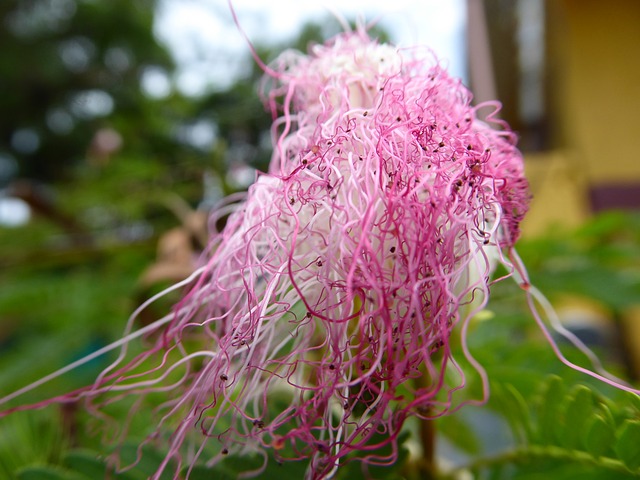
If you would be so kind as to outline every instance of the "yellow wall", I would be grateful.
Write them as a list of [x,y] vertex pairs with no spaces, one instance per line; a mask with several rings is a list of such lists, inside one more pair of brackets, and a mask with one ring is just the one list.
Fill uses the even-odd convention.
[[558,59],[567,64],[556,72],[562,76],[557,79],[561,95],[556,96],[568,145],[578,155],[576,168],[583,169],[588,181],[595,183],[640,180],[640,0],[563,0],[566,26],[557,36],[558,40],[567,42],[560,50],[566,57]]
[[533,197],[530,208],[522,224],[522,236],[527,237],[534,237],[543,235],[551,229],[575,229],[589,217],[589,207],[586,180],[585,176],[576,171],[575,165],[577,161],[576,156],[569,151],[556,150],[544,153],[529,154],[525,156],[525,169]]
[[532,236],[543,234],[552,226],[574,227],[588,217],[590,209],[588,195],[591,186],[607,183],[640,183],[640,0],[547,0],[547,47],[548,67],[546,84],[554,149],[550,152],[526,155],[528,173],[534,198],[530,212],[523,225],[523,235]]

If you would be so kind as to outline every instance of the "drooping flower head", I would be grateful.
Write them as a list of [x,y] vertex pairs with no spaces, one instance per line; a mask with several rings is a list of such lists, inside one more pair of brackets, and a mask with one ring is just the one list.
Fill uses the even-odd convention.
[[478,119],[471,95],[458,79],[452,78],[428,50],[401,50],[378,43],[360,31],[342,34],[305,54],[286,52],[272,64],[263,94],[274,115],[274,153],[268,174],[260,175],[242,201],[228,204],[213,214],[213,221],[231,212],[223,232],[215,233],[186,294],[149,350],[126,362],[124,353],[90,388],[56,400],[84,397],[97,403],[109,402],[126,394],[161,392],[166,401],[157,409],[158,429],[149,439],[165,438],[169,454],[160,469],[181,467],[204,455],[213,464],[229,453],[272,451],[280,460],[309,458],[308,478],[325,478],[358,450],[364,463],[392,463],[396,455],[376,453],[386,443],[395,448],[398,434],[407,416],[433,418],[454,408],[453,392],[465,386],[464,374],[451,354],[452,331],[483,306],[488,297],[488,279],[496,252],[514,245],[529,196],[514,136],[501,122],[491,126]]

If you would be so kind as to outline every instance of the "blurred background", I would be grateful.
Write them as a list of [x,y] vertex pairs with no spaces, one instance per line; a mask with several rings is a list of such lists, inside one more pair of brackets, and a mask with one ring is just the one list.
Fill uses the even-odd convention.
[[[150,295],[188,275],[207,237],[206,213],[221,197],[248,188],[258,170],[265,170],[270,157],[269,119],[256,93],[260,74],[224,0],[5,0],[0,3],[0,397],[118,338],[131,311]],[[640,98],[640,3],[636,0],[502,0],[313,2],[240,0],[234,3],[240,23],[262,58],[268,61],[287,46],[305,50],[309,42],[326,39],[342,29],[331,10],[353,22],[358,16],[377,21],[373,34],[399,45],[428,44],[475,93],[476,101],[499,99],[503,104],[502,116],[519,135],[534,198],[524,226],[520,251],[536,285],[553,300],[563,320],[606,358],[621,375],[636,380],[640,374]],[[513,297],[518,291],[506,287],[495,292],[494,322],[504,322],[503,335],[476,335],[489,371],[510,357],[514,371],[495,371],[495,381],[513,383],[521,394],[533,393],[547,373],[567,375],[546,350],[529,315]],[[34,464],[62,464],[64,447],[99,448],[83,436],[77,412],[63,411],[62,415],[28,416],[0,424],[0,476],[12,479],[20,468]],[[91,381],[103,364],[99,360],[24,399],[38,399]],[[169,309],[174,299],[169,299],[146,312],[140,321],[150,322]],[[464,451],[464,438],[448,439]],[[523,351],[533,354],[540,362],[527,362]]]

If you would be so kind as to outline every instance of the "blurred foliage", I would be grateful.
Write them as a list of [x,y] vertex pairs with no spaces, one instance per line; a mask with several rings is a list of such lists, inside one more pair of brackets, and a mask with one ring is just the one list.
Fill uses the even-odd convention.
[[610,212],[601,216],[569,235],[561,229],[537,240],[523,243],[519,248],[520,253],[527,258],[527,265],[530,270],[533,284],[544,284],[545,290],[553,300],[563,294],[574,293],[594,300],[618,314],[631,305],[637,305],[640,298],[640,216],[636,213]]
[[[176,216],[176,198],[190,207],[208,206],[220,196],[245,187],[235,182],[229,171],[246,164],[265,170],[270,156],[269,119],[257,95],[258,67],[224,91],[213,91],[199,98],[185,98],[175,91],[162,98],[146,95],[139,83],[149,67],[171,75],[173,66],[167,51],[153,39],[153,0],[7,0],[0,4],[2,54],[0,58],[0,90],[11,93],[0,97],[0,184],[29,202],[35,214],[27,226],[0,229],[0,392],[9,393],[118,338],[128,315],[148,293],[140,286],[139,276],[154,260],[159,234],[181,223]],[[562,365],[538,332],[518,287],[508,280],[492,287],[491,319],[472,324],[470,348],[491,379],[492,395],[486,408],[468,407],[436,421],[439,443],[450,446],[450,471],[439,474],[444,479],[468,471],[483,479],[586,478],[632,478],[639,466],[640,406],[637,399],[607,387]],[[520,243],[519,250],[534,282],[554,301],[570,294],[598,301],[615,319],[640,299],[640,216],[618,213],[600,216],[576,232],[552,232],[543,238]],[[99,435],[89,435],[95,426],[90,416],[74,404],[35,412],[20,412],[0,420],[0,478],[28,480],[104,478],[108,454]],[[20,399],[27,403],[89,384],[109,359],[98,359]],[[425,464],[409,453],[414,433],[402,435],[401,459],[394,467],[370,469],[373,478],[426,478]],[[230,458],[212,471],[198,464],[191,478],[234,478],[262,461],[257,458]],[[340,26],[327,22],[306,26],[294,44],[299,49],[334,34]],[[137,467],[113,478],[146,479],[162,459],[161,453],[148,448]],[[306,465],[270,463],[262,478],[300,478]],[[122,144],[112,150],[95,143],[98,133],[115,132]],[[339,478],[368,478],[355,461],[339,472]],[[214,131],[212,144],[193,141],[193,129],[205,127]],[[259,56],[268,61],[285,46],[257,47]],[[124,445],[119,453],[124,460],[135,458],[136,445]],[[471,381],[466,394],[478,399],[480,384]],[[565,345],[564,352],[578,363],[585,360]],[[614,370],[625,373],[624,365],[613,365]],[[148,420],[141,415],[136,427]]]
[[166,128],[158,128],[158,117],[163,110],[162,105],[144,96],[140,88],[140,78],[147,68],[172,69],[172,62],[167,52],[154,40],[152,29],[154,0],[122,0],[100,1],[72,0],[5,0],[0,5],[0,17],[5,28],[0,29],[2,52],[0,56],[0,88],[5,94],[0,99],[0,152],[17,161],[19,175],[42,180],[62,179],[70,166],[80,161],[99,128],[114,127],[141,153],[153,155],[175,146]]
[[[560,362],[540,333],[525,302],[524,294],[515,282],[508,279],[491,288],[490,314],[472,324],[469,335],[469,347],[476,360],[486,369],[491,387],[491,396],[486,407],[467,407],[454,415],[437,420],[441,439],[455,448],[453,473],[443,478],[455,478],[455,474],[465,470],[478,479],[620,479],[640,477],[640,443],[634,440],[640,432],[640,401],[637,396],[625,393],[569,368]],[[638,375],[624,361],[629,357],[619,354],[626,348],[624,326],[619,320],[640,300],[640,213],[607,212],[596,217],[575,231],[551,230],[546,236],[519,242],[517,250],[528,269],[532,282],[557,305],[567,298],[580,299],[608,314],[610,323],[602,326],[614,334],[604,337],[599,330],[588,338],[596,340],[591,346],[610,371],[624,379]],[[566,357],[582,366],[593,368],[583,354],[558,337],[557,341]],[[480,382],[472,382],[467,393],[474,398],[480,397]]]
[[[525,304],[523,293],[514,282],[507,280],[493,286],[490,313],[473,322],[469,336],[469,349],[487,372],[491,386],[491,397],[484,407],[467,406],[455,414],[436,420],[438,454],[445,458],[447,467],[432,478],[453,479],[464,473],[478,479],[623,479],[640,477],[640,399],[596,381],[561,364],[537,328]],[[144,258],[118,253],[101,262],[96,259],[93,264],[106,270],[70,269],[68,279],[56,281],[60,286],[47,285],[44,278],[30,288],[51,289],[52,300],[77,289],[77,298],[72,307],[56,306],[56,302],[34,301],[28,283],[0,297],[0,310],[15,301],[15,311],[29,310],[34,316],[27,331],[41,330],[48,334],[29,337],[21,349],[15,346],[26,333],[17,333],[0,357],[0,384],[6,392],[50,371],[49,364],[61,365],[78,357],[100,328],[111,331],[103,336],[116,335],[126,311],[132,307],[130,292],[135,290],[134,272],[128,272],[129,279],[121,285],[105,283],[110,265],[124,276],[124,265],[144,265]],[[597,299],[612,312],[622,312],[634,303],[633,296],[640,284],[638,271],[640,219],[637,214],[610,213],[599,216],[579,230],[520,242],[519,251],[535,283],[553,299],[566,295],[592,297],[591,287],[582,288],[585,269],[600,270],[620,297],[603,294]],[[84,433],[92,419],[80,411],[67,412],[49,408],[36,416],[23,412],[0,421],[0,475],[21,479],[97,478],[106,468],[104,447],[100,438]],[[422,459],[408,453],[415,450],[417,422],[409,422],[407,432],[402,436],[400,460],[394,466],[373,468],[364,473],[359,462],[347,463],[336,478],[423,479],[429,473]],[[201,464],[195,467],[191,478],[236,478],[240,473],[261,466],[262,458],[229,457],[212,471]],[[55,387],[42,386],[39,397],[89,382],[103,364],[97,363],[55,382]],[[161,452],[146,447],[141,464],[113,478],[132,479],[146,478],[161,459]],[[272,458],[261,478],[301,478],[306,466],[298,461],[281,465]],[[125,298],[119,305],[110,304],[90,289],[92,273],[103,277],[99,288],[112,298]],[[470,368],[468,387],[463,391],[461,400],[480,397],[480,383]],[[572,361],[588,366],[587,360],[567,343],[560,348]],[[124,460],[135,458],[135,445],[126,445],[119,451]],[[619,375],[625,376],[625,364],[613,362],[606,366]],[[91,318],[90,325],[78,326],[77,319],[83,316]],[[563,283],[555,278],[561,260]],[[22,438],[26,451],[10,439]],[[66,315],[56,316],[56,309],[68,309]],[[109,328],[104,325],[107,315],[113,319]],[[48,442],[45,438],[61,438],[59,442]],[[35,350],[41,362],[33,362]],[[40,439],[32,432],[43,432]],[[463,353],[453,352],[459,360]],[[598,353],[606,358],[606,350]]]

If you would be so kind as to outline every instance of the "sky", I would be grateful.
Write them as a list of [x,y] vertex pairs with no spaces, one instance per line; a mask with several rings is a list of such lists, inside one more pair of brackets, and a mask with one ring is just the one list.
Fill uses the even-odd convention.
[[[234,0],[233,4],[241,27],[254,44],[278,42],[294,37],[306,21],[322,20],[333,14],[351,19],[362,16],[368,21],[380,18],[380,23],[391,35],[396,46],[428,45],[441,59],[447,61],[449,70],[454,76],[464,77],[466,0],[333,0]],[[155,30],[157,37],[168,46],[176,59],[179,69],[175,82],[180,91],[188,95],[200,95],[210,88],[223,88],[233,81],[248,53],[248,46],[232,19],[227,0],[162,0],[159,7]],[[163,95],[170,87],[170,81],[159,72],[149,72],[148,86],[152,93]]]

